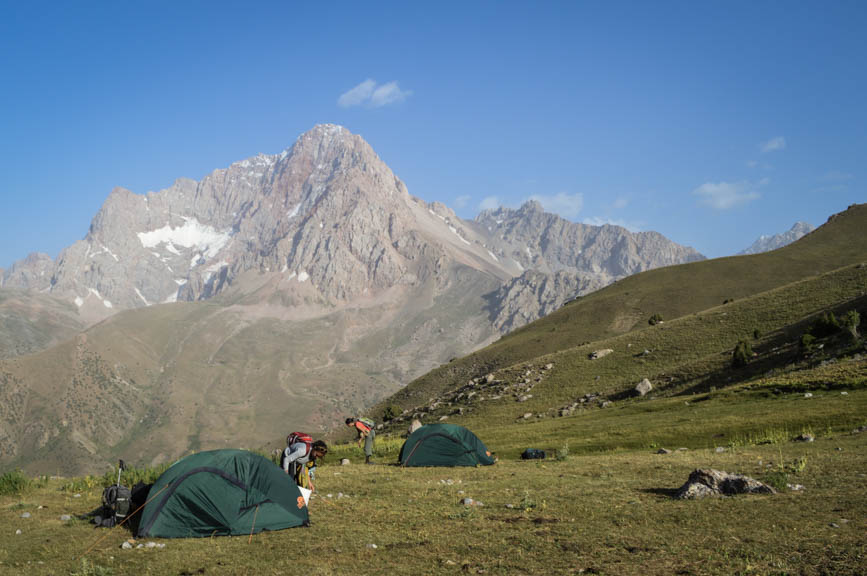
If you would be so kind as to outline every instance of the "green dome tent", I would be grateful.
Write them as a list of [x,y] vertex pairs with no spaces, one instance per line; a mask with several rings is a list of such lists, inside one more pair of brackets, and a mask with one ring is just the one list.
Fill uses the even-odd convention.
[[276,530],[308,524],[308,509],[303,495],[291,478],[269,460],[257,454],[241,450],[215,450],[190,455],[178,461],[162,474],[149,491],[150,500],[144,508],[137,533],[138,537],[202,537],[214,535],[238,535],[267,530]]
[[467,466],[490,465],[495,462],[487,448],[472,432],[465,428],[454,424],[430,424],[420,428],[410,435],[401,449],[399,459],[401,466]]

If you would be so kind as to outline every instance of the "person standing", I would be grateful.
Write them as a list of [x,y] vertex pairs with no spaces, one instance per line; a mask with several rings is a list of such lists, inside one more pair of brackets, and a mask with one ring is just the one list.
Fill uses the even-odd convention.
[[373,453],[374,442],[375,438],[375,424],[372,420],[365,418],[358,418],[350,417],[345,420],[346,425],[354,428],[358,436],[357,442],[360,449],[363,441],[365,457],[365,464],[371,464],[370,459]]

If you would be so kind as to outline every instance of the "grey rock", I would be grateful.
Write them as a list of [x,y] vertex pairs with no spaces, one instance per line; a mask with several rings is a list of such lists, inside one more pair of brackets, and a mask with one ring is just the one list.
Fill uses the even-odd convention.
[[29,512],[23,512],[20,517],[25,519],[31,517],[31,513]]
[[602,358],[614,352],[614,349],[601,349],[593,352],[589,355],[590,359],[594,360]]
[[804,486],[800,484],[795,484],[787,483],[786,485],[789,490],[794,491],[801,491],[806,490]]
[[655,453],[658,454],[664,455],[666,454],[670,454],[673,452],[672,451],[665,448],[661,448]]
[[448,420],[449,416],[447,415],[443,415],[437,420],[440,422],[442,422]]
[[554,365],[553,363],[548,363],[542,368],[547,371],[553,369]]
[[121,548],[126,550],[134,548],[133,547],[133,546],[130,542],[126,541],[122,543]]
[[65,514],[60,516],[60,521],[67,522],[65,521],[69,521],[72,519],[71,515],[67,515]]
[[606,400],[602,402],[601,401],[600,408],[607,408],[613,405],[613,402],[608,400]]
[[15,532],[16,535],[21,535],[22,533],[23,532],[19,529],[18,528]]
[[722,453],[726,452],[726,448],[722,446],[718,446],[715,448],[715,452],[718,453]]
[[351,461],[347,458],[342,458],[340,462],[341,466],[345,466],[350,465]]
[[528,412],[523,414],[522,418],[526,420],[532,418],[533,414],[532,412]]
[[407,434],[411,434],[420,428],[421,428],[421,423],[418,418],[414,418],[407,429]]
[[679,499],[695,499],[713,496],[744,494],[776,494],[773,488],[746,476],[726,473],[712,469],[696,469],[690,475],[687,481],[678,491],[675,497]]
[[794,438],[794,441],[799,442],[813,442],[815,441],[815,437],[811,434],[807,433],[804,433]]
[[635,386],[634,391],[638,396],[642,397],[649,393],[653,388],[651,382],[646,378],[645,378]]

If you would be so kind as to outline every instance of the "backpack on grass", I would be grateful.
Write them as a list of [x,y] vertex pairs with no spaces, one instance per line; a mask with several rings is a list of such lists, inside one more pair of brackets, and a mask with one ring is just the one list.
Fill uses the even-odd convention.
[[129,488],[123,485],[115,484],[104,489],[102,497],[103,506],[100,514],[95,517],[96,522],[98,526],[108,527],[112,527],[121,523],[126,519],[131,510],[131,492]]
[[527,460],[532,459],[545,459],[546,457],[545,451],[540,449],[528,448],[521,455],[521,459]]

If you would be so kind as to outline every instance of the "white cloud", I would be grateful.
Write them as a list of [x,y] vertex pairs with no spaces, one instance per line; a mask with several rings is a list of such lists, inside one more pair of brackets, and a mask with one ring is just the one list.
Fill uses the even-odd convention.
[[339,97],[337,103],[340,108],[347,108],[361,106],[376,108],[403,101],[412,94],[412,91],[406,90],[401,90],[396,80],[379,86],[376,81],[372,79],[367,79],[344,93]]
[[467,206],[470,200],[471,200],[471,196],[467,195],[462,195],[455,198],[454,203],[454,207],[457,209],[462,209]]
[[481,201],[479,205],[479,209],[482,210],[497,209],[500,205],[500,201],[498,197],[494,196],[488,196]]
[[766,153],[774,151],[782,150],[786,148],[786,141],[784,137],[778,136],[771,139],[767,141],[762,143],[760,147],[762,153]]
[[629,203],[628,198],[624,197],[619,197],[613,202],[612,208],[619,210],[625,208]]
[[768,183],[769,179],[765,178],[756,183],[745,181],[732,183],[728,182],[721,182],[717,183],[706,182],[691,192],[700,198],[701,202],[717,210],[727,210],[739,205],[748,203],[759,198],[760,194],[757,190]]
[[376,85],[375,81],[371,79],[367,79],[353,88],[341,95],[338,99],[338,106],[345,108],[361,105],[370,98]]
[[379,107],[394,103],[401,102],[413,93],[408,90],[401,90],[395,80],[376,88],[371,96],[370,101],[372,107]]
[[561,192],[553,196],[539,195],[533,195],[528,199],[538,201],[547,212],[552,212],[570,220],[574,220],[578,215],[583,207],[583,195],[579,193],[573,194],[568,194]]

